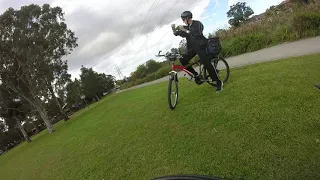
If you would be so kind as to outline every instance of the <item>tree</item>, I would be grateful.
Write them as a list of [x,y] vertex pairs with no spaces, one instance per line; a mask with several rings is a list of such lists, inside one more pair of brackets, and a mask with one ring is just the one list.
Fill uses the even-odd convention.
[[59,102],[59,105],[61,100],[58,98],[52,98],[50,99],[49,99],[45,105],[48,112],[48,116],[49,118],[53,118],[58,115],[60,114],[60,110],[58,106],[57,105],[56,100],[60,101]]
[[151,59],[152,60],[149,60],[146,62],[147,74],[150,74],[155,72],[159,69],[161,68],[161,64],[157,62],[156,61]]
[[100,100],[99,95],[100,87],[97,73],[91,68],[86,68],[82,66],[81,69],[81,74],[80,74],[82,89],[83,93],[87,98],[92,99],[96,98],[97,102],[98,101]]
[[179,48],[171,48],[170,52],[171,50],[171,53],[175,54],[179,53]]
[[83,93],[86,97],[90,99],[94,99],[95,98],[98,102],[105,92],[110,92],[111,90],[114,86],[115,81],[113,76],[109,75],[108,76],[103,73],[99,73],[95,72],[92,68],[86,68],[82,66],[81,68],[81,72],[80,76],[81,80],[81,85]]
[[[57,96],[56,96],[54,88],[59,91],[60,89],[60,97],[63,97],[63,92],[67,83],[70,82],[71,75],[67,73],[68,65],[67,67],[67,62],[63,62],[62,60],[57,60],[54,65],[53,62],[47,62],[49,63],[47,69],[48,67],[47,71],[44,71],[44,76],[46,79],[46,84],[52,98],[57,106],[60,113],[63,117],[66,122],[69,119],[62,107],[64,105],[60,104],[64,101],[59,101]],[[44,67],[43,70],[45,69]]]
[[115,77],[111,75],[107,75],[103,73],[101,75],[104,80],[104,85],[105,83],[106,89],[107,91],[105,92],[111,92],[114,87],[115,87],[116,81]]
[[255,13],[254,12],[250,7],[246,5],[246,2],[239,2],[234,5],[230,6],[230,9],[227,13],[228,18],[230,18],[232,19],[229,19],[229,23],[231,26],[238,27],[240,26],[240,24],[248,20],[251,15]]
[[4,121],[0,120],[0,134],[2,135],[3,132],[5,132],[5,125]]
[[142,64],[138,66],[135,72],[132,73],[132,80],[134,81],[138,79],[140,79],[146,77],[147,73],[147,67],[143,64]]
[[28,6],[24,6],[19,10],[15,10],[10,8],[0,16],[0,35],[1,39],[0,50],[0,79],[5,86],[17,94],[20,98],[24,99],[36,109],[42,118],[50,134],[55,130],[48,118],[47,113],[41,99],[47,96],[49,90],[54,97],[54,93],[48,87],[55,78],[53,74],[55,66],[61,64],[61,59],[69,54],[77,46],[76,41],[77,39],[72,31],[68,29],[64,21],[62,9],[58,7],[51,8],[49,4],[45,4],[41,7],[37,5],[32,4]]
[[26,120],[27,114],[27,113],[31,111],[29,104],[26,103],[28,102],[23,102],[19,99],[17,97],[14,93],[6,89],[2,86],[0,88],[0,117],[2,117],[6,122],[7,125],[8,123],[9,128],[14,129],[16,126],[20,130],[23,136],[27,142],[31,142],[31,139],[30,139],[22,125],[22,122]]
[[81,83],[76,77],[74,81],[69,83],[66,88],[67,92],[67,96],[66,101],[68,105],[68,106],[70,109],[72,105],[76,103],[79,103],[81,100],[82,91],[81,88]]

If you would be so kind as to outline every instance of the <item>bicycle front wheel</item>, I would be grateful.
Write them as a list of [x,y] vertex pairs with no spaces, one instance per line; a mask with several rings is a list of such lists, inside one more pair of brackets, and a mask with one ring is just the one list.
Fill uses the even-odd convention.
[[168,100],[169,108],[173,110],[176,106],[178,101],[178,87],[177,76],[173,74],[172,74],[170,75],[169,76],[168,93]]
[[[224,83],[228,81],[230,75],[230,71],[229,66],[226,60],[222,58],[218,57],[220,58],[215,58],[211,60],[212,65],[214,66],[217,72],[219,79],[224,82]],[[216,86],[216,82],[212,81],[211,77],[210,77],[208,72],[205,68],[204,73],[204,75],[207,80],[208,83],[213,86]]]

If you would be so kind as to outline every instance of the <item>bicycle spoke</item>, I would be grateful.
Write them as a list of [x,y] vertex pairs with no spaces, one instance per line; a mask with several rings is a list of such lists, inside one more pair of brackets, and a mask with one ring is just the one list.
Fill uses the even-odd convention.
[[[229,77],[230,69],[229,71],[229,66],[225,60],[221,58],[216,58],[211,61],[212,65],[216,68],[219,79],[223,81],[223,82],[227,82],[227,81]],[[212,85],[212,86],[216,86],[216,82],[213,82],[209,75],[209,74],[206,70],[206,74],[208,81],[208,83]]]
[[171,109],[174,109],[177,103],[178,97],[178,85],[177,83],[174,79],[170,79],[169,82],[169,87],[168,92],[169,90],[168,94],[169,106]]

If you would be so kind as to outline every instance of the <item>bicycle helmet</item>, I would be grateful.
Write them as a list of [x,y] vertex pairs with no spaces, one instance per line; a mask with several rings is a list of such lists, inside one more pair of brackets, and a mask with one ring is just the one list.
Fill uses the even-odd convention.
[[184,11],[181,15],[182,20],[183,19],[192,18],[193,16],[191,12],[189,11]]

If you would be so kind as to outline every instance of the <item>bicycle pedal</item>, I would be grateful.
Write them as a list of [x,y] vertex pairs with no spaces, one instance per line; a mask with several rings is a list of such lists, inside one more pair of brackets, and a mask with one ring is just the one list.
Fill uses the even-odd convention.
[[203,84],[204,83],[202,79],[198,79],[200,80],[195,80],[195,83],[199,85]]

